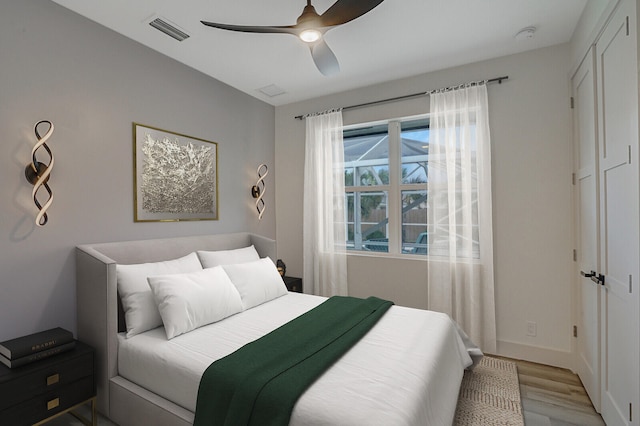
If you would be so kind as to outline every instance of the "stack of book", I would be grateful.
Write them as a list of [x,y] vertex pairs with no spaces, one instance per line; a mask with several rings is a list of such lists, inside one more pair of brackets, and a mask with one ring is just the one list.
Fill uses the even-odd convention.
[[13,368],[28,364],[75,348],[75,341],[71,332],[62,328],[58,327],[52,329],[5,341],[0,343],[0,361],[8,367]]

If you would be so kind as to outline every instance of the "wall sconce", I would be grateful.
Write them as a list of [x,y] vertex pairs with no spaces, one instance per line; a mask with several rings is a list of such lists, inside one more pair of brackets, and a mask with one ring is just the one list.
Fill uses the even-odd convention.
[[256,185],[252,186],[251,191],[253,198],[256,198],[255,206],[258,213],[258,219],[260,220],[262,217],[266,208],[263,198],[266,186],[265,187],[264,179],[268,173],[268,168],[265,164],[261,164],[257,170],[258,179]]
[[281,276],[284,277],[286,274],[286,266],[282,259],[277,259],[276,264],[277,269]]
[[[53,132],[54,126],[50,121],[42,120],[35,124],[34,129],[35,134],[38,141],[32,150],[32,162],[26,166],[25,171],[26,178],[34,187],[32,191],[32,198],[39,211],[35,219],[36,226],[44,226],[48,220],[47,210],[53,202],[53,194],[51,189],[48,184],[49,177],[54,164],[54,157],[46,142]],[[49,165],[37,160],[35,152],[43,146],[50,158]],[[37,193],[43,186],[46,190],[49,197],[45,203],[41,205],[37,197]],[[45,134],[41,136],[38,130],[38,126],[44,123],[48,124],[49,128]]]

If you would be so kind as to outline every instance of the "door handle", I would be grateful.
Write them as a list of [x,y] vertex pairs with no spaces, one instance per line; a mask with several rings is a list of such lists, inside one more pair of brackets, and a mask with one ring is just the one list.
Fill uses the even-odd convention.
[[587,273],[583,271],[580,271],[581,276],[588,278],[592,278],[596,276],[596,272],[592,270],[590,273]]
[[594,271],[593,270],[588,273],[583,271],[580,271],[580,275],[586,278],[590,278],[592,281],[596,283],[604,286],[605,284],[605,276],[602,274],[598,274]]
[[603,274],[599,274],[596,276],[592,276],[591,279],[592,281],[603,286],[605,285],[605,277]]

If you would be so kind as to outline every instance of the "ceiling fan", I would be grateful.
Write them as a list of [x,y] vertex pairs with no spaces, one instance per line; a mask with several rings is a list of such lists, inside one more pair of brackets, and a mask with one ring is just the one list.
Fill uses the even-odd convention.
[[310,47],[312,57],[317,68],[323,75],[328,76],[339,72],[340,68],[336,56],[323,39],[323,35],[328,31],[338,26],[353,20],[367,13],[385,0],[338,0],[320,16],[311,4],[311,0],[307,0],[307,4],[304,8],[295,25],[283,26],[246,26],[225,24],[201,21],[204,25],[221,29],[241,32],[260,33],[280,33],[296,35]]

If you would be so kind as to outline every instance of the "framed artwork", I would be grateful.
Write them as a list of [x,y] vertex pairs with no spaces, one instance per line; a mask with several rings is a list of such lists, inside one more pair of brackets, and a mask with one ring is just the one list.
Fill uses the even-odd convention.
[[217,143],[144,125],[133,122],[134,168],[134,222],[210,220],[218,220],[217,161]]

